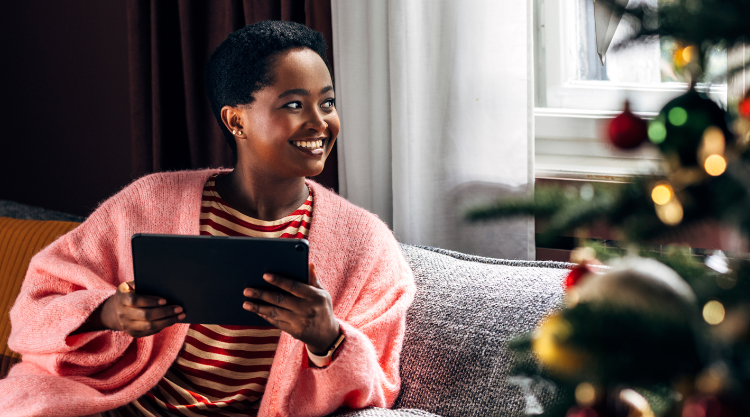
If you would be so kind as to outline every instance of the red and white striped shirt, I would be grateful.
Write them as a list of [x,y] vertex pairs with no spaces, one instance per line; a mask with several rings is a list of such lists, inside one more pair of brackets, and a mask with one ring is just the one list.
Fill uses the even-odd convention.
[[[116,411],[138,415],[153,416],[239,416],[256,415],[268,378],[281,331],[274,327],[260,327],[196,324],[191,324],[183,348],[172,366],[156,387],[143,396]],[[205,183],[201,205],[200,235],[265,237],[280,238],[306,238],[311,220],[312,208],[312,193],[299,208],[284,218],[274,221],[261,221],[245,215],[229,207],[216,192],[214,175]]]

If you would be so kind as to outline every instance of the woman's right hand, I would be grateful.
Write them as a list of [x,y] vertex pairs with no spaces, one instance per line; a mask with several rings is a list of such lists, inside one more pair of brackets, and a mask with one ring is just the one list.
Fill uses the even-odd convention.
[[116,293],[104,302],[100,311],[100,321],[103,328],[122,331],[136,338],[148,336],[157,333],[163,329],[176,323],[186,317],[181,306],[171,305],[167,306],[165,299],[155,296],[137,295],[134,290],[134,281],[128,281],[119,285]]

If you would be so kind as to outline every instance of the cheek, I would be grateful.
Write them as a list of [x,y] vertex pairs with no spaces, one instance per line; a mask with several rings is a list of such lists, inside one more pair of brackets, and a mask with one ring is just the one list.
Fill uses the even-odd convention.
[[250,131],[253,135],[258,136],[266,136],[268,131],[272,128],[273,123],[271,119],[268,114],[262,114],[258,112],[254,114],[250,117],[248,117],[246,129]]
[[258,141],[270,143],[281,141],[286,141],[294,131],[294,122],[289,117],[267,114],[258,115],[250,120],[250,124],[251,130]]
[[335,138],[338,136],[340,129],[340,121],[338,116],[336,112],[334,112],[327,121],[328,125],[328,129],[330,130],[331,134],[331,138]]

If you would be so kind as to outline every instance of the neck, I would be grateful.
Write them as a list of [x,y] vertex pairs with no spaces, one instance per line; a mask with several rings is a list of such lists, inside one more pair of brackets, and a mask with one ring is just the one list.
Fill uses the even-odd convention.
[[216,184],[217,192],[231,207],[246,215],[260,220],[271,221],[283,218],[300,206],[307,198],[309,194],[304,178],[276,179],[261,177],[255,173],[243,168],[240,164],[229,174],[217,177]]

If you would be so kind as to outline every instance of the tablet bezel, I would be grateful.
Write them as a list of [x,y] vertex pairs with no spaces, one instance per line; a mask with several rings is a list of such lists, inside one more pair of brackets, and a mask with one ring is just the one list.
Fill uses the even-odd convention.
[[242,292],[247,287],[276,290],[280,289],[262,279],[263,273],[275,273],[301,282],[308,283],[309,243],[304,239],[170,235],[140,233],[132,236],[131,241],[136,294],[164,297],[169,304],[182,306],[187,317],[180,322],[189,323],[254,326],[271,326],[256,314],[243,309],[242,304],[246,299]]

